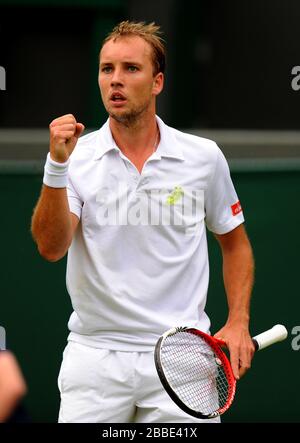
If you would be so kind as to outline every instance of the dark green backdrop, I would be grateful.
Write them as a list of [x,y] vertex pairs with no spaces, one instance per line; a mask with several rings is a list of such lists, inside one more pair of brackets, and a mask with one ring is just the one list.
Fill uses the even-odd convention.
[[[21,174],[7,172],[0,175],[2,210],[2,256],[0,322],[6,329],[8,345],[16,353],[29,385],[29,391],[25,401],[33,420],[39,422],[56,422],[59,400],[56,380],[67,335],[67,321],[72,308],[65,287],[65,260],[52,264],[46,262],[38,255],[29,230],[32,211],[39,194],[41,182],[40,174]],[[299,198],[300,192],[300,172],[246,172],[233,174],[234,181],[244,208],[247,229],[253,245],[256,259],[256,283],[253,297],[251,331],[255,334],[277,323],[285,323],[290,333],[294,325],[300,325],[300,303],[298,287],[299,251],[298,228],[300,224]],[[258,354],[254,360],[252,370],[239,382],[236,399],[232,408],[224,417],[224,421],[300,421],[299,379],[300,353],[291,349],[291,334],[288,340]],[[226,317],[226,301],[221,280],[221,264],[219,251],[216,243],[210,235],[211,277],[209,292],[208,312],[213,322],[212,333],[221,327]]]

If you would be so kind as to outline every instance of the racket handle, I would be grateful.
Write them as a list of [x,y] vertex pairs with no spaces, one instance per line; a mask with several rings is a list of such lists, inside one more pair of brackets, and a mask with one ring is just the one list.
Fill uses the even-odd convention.
[[277,324],[270,329],[252,338],[253,341],[255,346],[256,350],[261,350],[277,342],[278,342],[282,341],[286,339],[288,334],[287,330],[284,325]]

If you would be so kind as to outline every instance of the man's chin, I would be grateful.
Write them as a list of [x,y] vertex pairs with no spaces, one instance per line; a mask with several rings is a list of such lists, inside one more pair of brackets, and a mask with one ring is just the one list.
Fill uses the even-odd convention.
[[110,117],[119,122],[123,122],[127,120],[128,118],[127,113],[126,113],[123,111],[118,112],[112,111],[110,112],[109,113]]
[[110,117],[117,121],[119,123],[126,124],[124,125],[129,125],[133,123],[137,120],[139,114],[131,112],[129,112],[131,113],[122,111],[118,112],[113,111],[109,112]]

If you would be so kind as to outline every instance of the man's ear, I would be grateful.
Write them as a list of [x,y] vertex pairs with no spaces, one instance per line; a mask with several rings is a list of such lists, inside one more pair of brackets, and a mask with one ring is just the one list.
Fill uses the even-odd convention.
[[155,96],[159,95],[163,88],[164,84],[164,74],[160,72],[161,73],[156,74],[156,75],[153,80],[153,93]]

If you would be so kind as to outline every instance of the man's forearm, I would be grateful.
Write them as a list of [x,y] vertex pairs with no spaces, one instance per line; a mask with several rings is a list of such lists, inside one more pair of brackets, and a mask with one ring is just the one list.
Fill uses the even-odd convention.
[[227,297],[229,310],[228,321],[244,321],[248,326],[250,311],[250,302],[254,279],[254,260],[251,245],[243,224],[232,231],[223,235],[216,235],[222,251],[223,263],[223,272],[224,284]]
[[254,261],[251,247],[249,242],[245,241],[239,247],[232,250],[229,248],[223,251],[223,272],[224,284],[227,296],[229,312],[228,317],[228,322],[245,322],[248,327],[250,314],[250,302],[254,279]]
[[67,251],[72,239],[72,225],[71,216],[68,203],[66,188],[53,188],[43,185],[42,192],[32,218],[32,222],[31,229],[33,237],[37,244],[40,254],[46,259],[50,261],[56,261],[63,257]]

